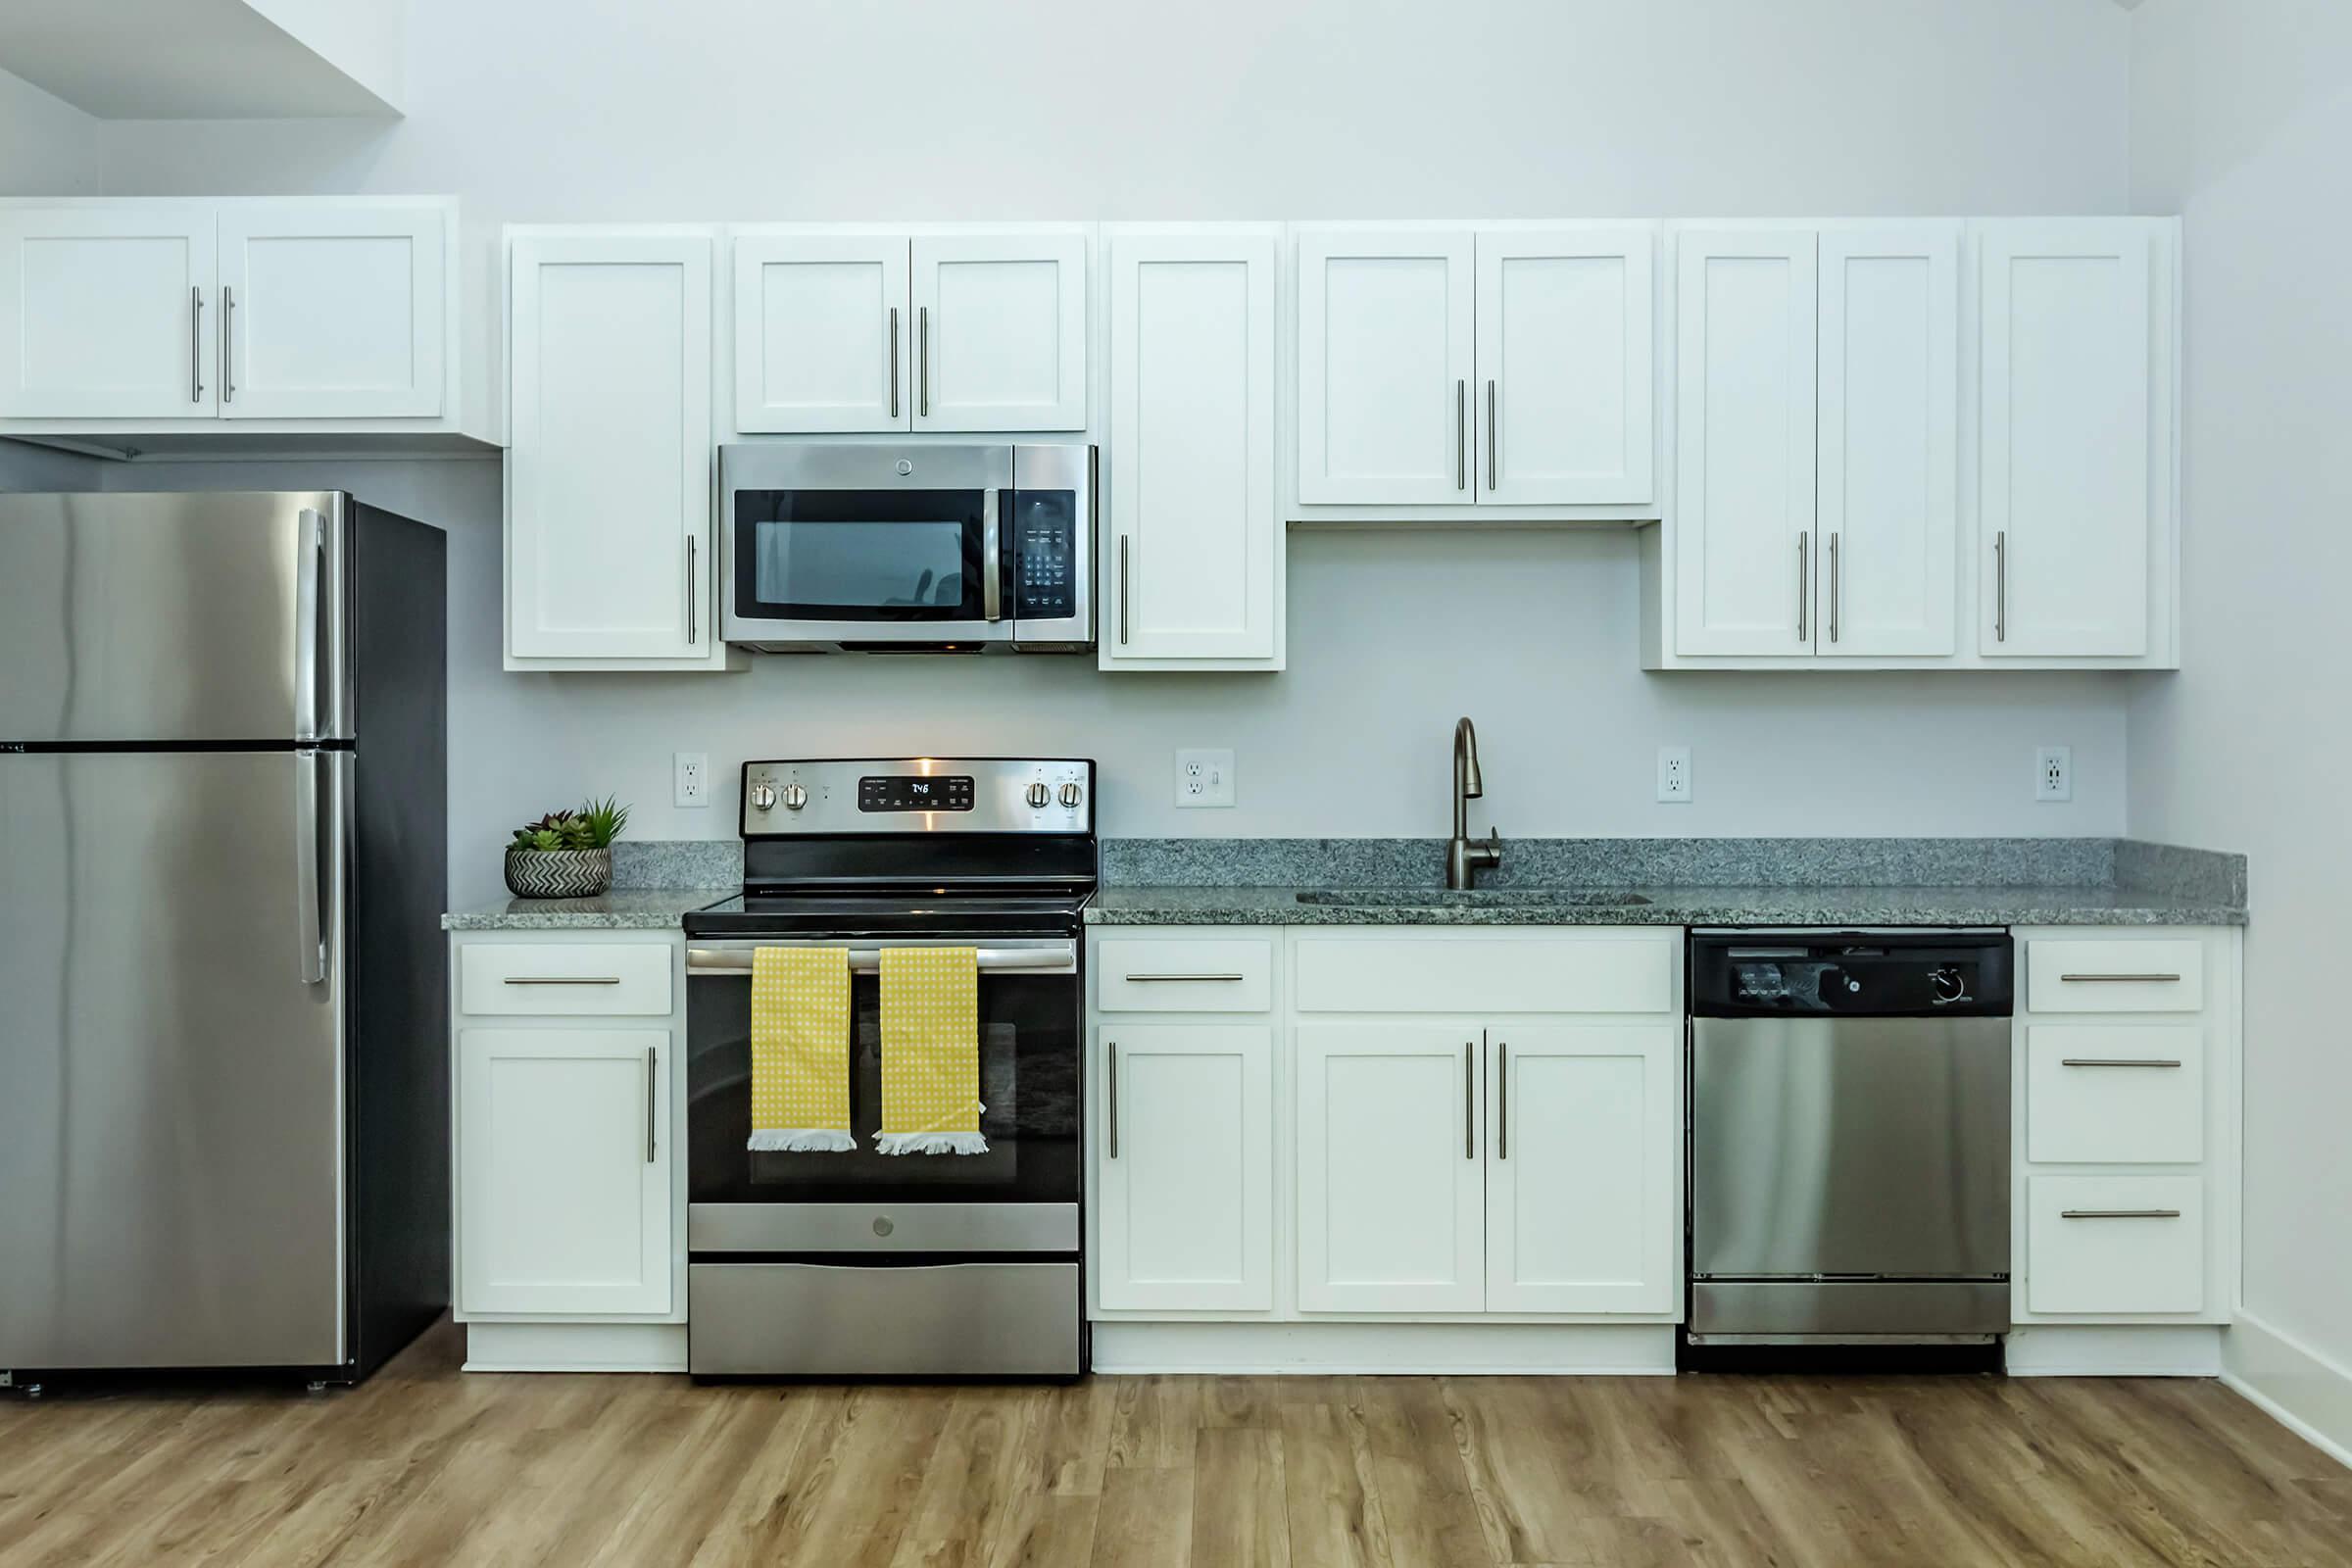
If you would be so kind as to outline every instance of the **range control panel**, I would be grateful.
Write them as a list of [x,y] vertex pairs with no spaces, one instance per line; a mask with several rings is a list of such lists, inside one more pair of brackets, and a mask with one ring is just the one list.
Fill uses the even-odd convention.
[[1095,764],[1087,760],[912,758],[752,761],[744,765],[740,831],[745,839],[821,834],[1012,833],[1077,834],[1093,832]]

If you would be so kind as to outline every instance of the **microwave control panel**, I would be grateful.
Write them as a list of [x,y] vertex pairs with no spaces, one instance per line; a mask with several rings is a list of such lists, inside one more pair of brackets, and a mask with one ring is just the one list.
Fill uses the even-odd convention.
[[1014,612],[1021,619],[1061,619],[1078,613],[1075,583],[1076,550],[1075,497],[1068,491],[1018,491],[1014,496],[1016,566]]

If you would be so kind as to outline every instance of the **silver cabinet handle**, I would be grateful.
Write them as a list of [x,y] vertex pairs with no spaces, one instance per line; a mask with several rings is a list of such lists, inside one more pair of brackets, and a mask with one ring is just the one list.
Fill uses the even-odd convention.
[[1115,1041],[1107,1044],[1107,1068],[1106,1085],[1107,1106],[1106,1128],[1107,1138],[1107,1158],[1116,1159],[1119,1155],[1118,1049]]
[[1840,557],[1840,532],[1834,531],[1829,535],[1830,572],[1830,605],[1828,629],[1832,644],[1838,642],[1840,633],[1841,569]]
[[2067,973],[2060,976],[2063,983],[2147,983],[2154,984],[2179,983],[2182,977],[2178,973]]
[[502,978],[502,983],[511,986],[617,986],[622,982],[619,976],[508,976]]
[[2068,1067],[2102,1068],[2142,1068],[2177,1069],[2183,1066],[2182,1059],[2147,1058],[2062,1058],[2062,1065]]
[[1119,537],[1117,569],[1118,579],[1119,623],[1118,642],[1125,647],[1130,641],[1129,588],[1130,582],[1130,536],[1123,534]]
[[1467,456],[1466,433],[1467,404],[1466,379],[1456,379],[1456,404],[1457,490],[1467,490]]
[[234,390],[233,375],[233,320],[234,301],[232,288],[224,284],[221,289],[222,305],[220,355],[221,388],[220,401],[224,406],[233,401]]
[[690,534],[686,540],[686,640],[690,646],[698,642],[698,570],[699,539]]
[[2070,1220],[2084,1219],[2177,1219],[2183,1216],[2180,1209],[2148,1208],[2144,1209],[2066,1209],[2061,1211],[2061,1218]]
[[997,489],[987,488],[982,491],[982,530],[981,553],[982,619],[992,622],[1003,620],[1001,540]]
[[1475,1159],[1474,1135],[1475,1109],[1475,1044],[1466,1040],[1463,1049],[1463,1060],[1465,1089],[1464,1109],[1464,1159]]
[[1492,493],[1495,490],[1497,481],[1497,381],[1491,377],[1487,383],[1487,404],[1486,408],[1488,490]]
[[1996,641],[2005,642],[2006,632],[2006,530],[1996,531],[1994,545],[1996,579],[1995,633]]
[[646,1054],[647,1076],[646,1085],[646,1129],[645,1161],[650,1164],[656,1160],[657,1142],[658,1048],[648,1047]]
[[1508,1160],[1509,1108],[1508,1103],[1509,1080],[1508,1043],[1497,1041],[1496,1046],[1496,1065],[1498,1098],[1496,1135],[1497,1159]]
[[1128,984],[1180,983],[1240,983],[1247,977],[1240,973],[1130,973],[1121,978]]
[[201,314],[203,302],[200,288],[192,285],[190,291],[189,350],[190,356],[190,403],[200,403],[204,388],[201,378]]
[[306,986],[323,983],[327,976],[324,879],[329,869],[319,852],[321,774],[328,759],[315,748],[295,751],[295,858],[297,878],[299,977]]
[[1797,543],[1797,590],[1796,640],[1801,644],[1809,641],[1808,622],[1809,595],[1809,564],[1810,531],[1800,531]]
[[930,414],[929,383],[928,322],[928,306],[918,308],[918,333],[917,356],[918,387],[918,416],[928,417]]
[[894,306],[888,310],[888,340],[889,416],[895,419],[900,414],[900,379],[899,357],[900,335],[900,309]]

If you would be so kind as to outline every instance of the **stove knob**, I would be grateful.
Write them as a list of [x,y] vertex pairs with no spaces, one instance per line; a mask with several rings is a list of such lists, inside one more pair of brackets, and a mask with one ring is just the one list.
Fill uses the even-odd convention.
[[751,802],[755,808],[761,811],[768,811],[776,802],[776,791],[770,783],[761,782],[753,786],[751,793]]
[[1934,1001],[1940,1004],[1967,1000],[1966,978],[1959,970],[1949,967],[1939,967],[1929,974]]
[[1083,799],[1083,792],[1080,785],[1073,782],[1063,784],[1058,793],[1059,803],[1066,808],[1077,808]]
[[794,783],[786,785],[781,794],[782,803],[788,810],[797,811],[804,808],[808,800],[808,793],[803,786]]
[[1034,782],[1026,788],[1025,801],[1034,808],[1045,808],[1050,803],[1052,798],[1050,788],[1043,782]]

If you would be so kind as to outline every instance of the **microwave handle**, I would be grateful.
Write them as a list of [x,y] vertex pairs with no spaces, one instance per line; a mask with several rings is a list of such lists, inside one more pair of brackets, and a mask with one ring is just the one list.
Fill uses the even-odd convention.
[[983,490],[982,538],[981,544],[982,571],[982,619],[991,622],[1003,620],[1003,553],[1001,536],[999,492],[993,488]]

